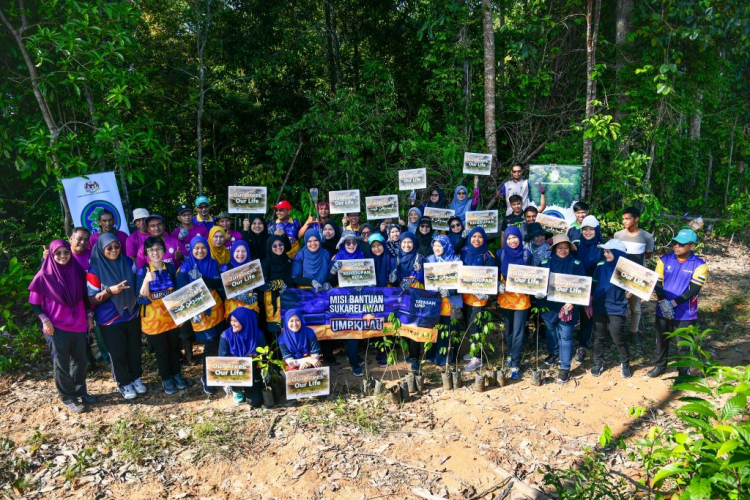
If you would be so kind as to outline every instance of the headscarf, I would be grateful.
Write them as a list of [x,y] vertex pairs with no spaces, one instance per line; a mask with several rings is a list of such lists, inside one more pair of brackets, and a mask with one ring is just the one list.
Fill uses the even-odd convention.
[[370,233],[373,234],[375,233],[373,226],[369,222],[367,223],[361,224],[359,230],[360,236],[366,227],[370,229]]
[[[393,258],[388,251],[385,240],[380,233],[374,233],[370,238],[368,242],[370,257],[374,260],[376,279],[376,285],[380,287],[387,287],[389,280],[389,275],[394,266]],[[372,245],[376,242],[380,243],[383,247],[383,252],[379,257],[372,252]]]
[[603,251],[597,246],[604,241],[603,239],[599,225],[595,229],[595,236],[591,239],[586,239],[581,230],[581,236],[577,245],[576,258],[582,262],[588,276],[592,276],[596,268],[597,264],[603,257]]
[[250,218],[251,224],[256,220],[260,220],[263,225],[263,228],[260,234],[256,234],[250,229],[247,231],[243,232],[243,237],[247,238],[247,242],[250,248],[250,252],[249,253],[258,259],[265,259],[267,256],[266,252],[269,235],[266,222],[261,215],[255,215]]
[[[448,208],[455,211],[455,217],[457,217],[462,221],[462,225],[465,221],[465,214],[470,208],[472,199],[469,195],[468,189],[464,185],[460,185],[454,189],[453,198]],[[466,195],[463,201],[460,201],[457,196],[459,191],[463,190],[466,194]]]
[[118,294],[110,296],[115,306],[118,313],[123,316],[125,310],[131,311],[135,311],[136,304],[135,277],[132,268],[132,262],[121,251],[115,260],[108,259],[104,254],[104,249],[110,244],[114,242],[118,242],[117,237],[111,233],[104,233],[97,239],[95,247],[92,250],[91,267],[95,269],[100,282],[105,286],[113,286],[127,280],[128,288],[124,289]]
[[[480,266],[488,265],[484,256],[488,251],[487,237],[485,231],[482,227],[474,227],[468,234],[466,240],[467,242],[462,251],[462,260],[465,265]],[[475,248],[471,243],[471,239],[475,233],[480,233],[483,238],[483,243],[479,248]]]
[[57,264],[53,256],[55,251],[60,248],[70,249],[69,243],[59,239],[54,239],[49,246],[49,254],[28,287],[28,291],[37,293],[45,298],[74,310],[78,303],[84,299],[85,277],[85,272],[71,252],[70,260],[64,265]]
[[[250,249],[248,243],[242,240],[237,240],[231,244],[230,252],[230,267],[233,268],[249,263],[252,259]],[[236,249],[240,247],[240,246],[244,246],[247,253],[247,259],[242,263],[238,263],[235,259],[234,255]]]
[[328,274],[328,263],[330,259],[330,254],[323,248],[322,241],[319,249],[315,252],[310,251],[307,246],[308,241],[312,238],[316,238],[319,242],[322,238],[318,229],[308,229],[304,234],[304,245],[294,259],[302,261],[303,276],[317,281],[321,283],[327,282]]
[[[391,224],[388,228],[386,236],[386,240],[389,241],[391,240],[391,234],[393,230],[393,229],[397,229],[399,232],[399,238],[402,231],[400,226],[396,224]],[[399,240],[395,240],[396,242]]]
[[439,257],[434,253],[427,258],[427,262],[433,263],[438,262],[448,262],[459,261],[460,257],[455,254],[454,248],[448,236],[444,235],[436,235],[433,240],[433,246],[436,241],[443,247],[443,252]]
[[[310,340],[315,338],[315,334],[313,330],[305,325],[304,319],[300,311],[296,309],[290,309],[284,314],[283,325],[283,330],[278,340],[279,345],[284,344],[294,359],[298,359],[309,353]],[[296,315],[300,319],[301,327],[299,331],[294,332],[288,328],[289,319]]]
[[422,217],[419,222],[419,225],[428,224],[430,225],[430,231],[426,234],[422,234],[418,227],[416,235],[417,241],[417,252],[425,258],[433,253],[432,246],[432,241],[435,231],[432,226],[432,221],[430,217]]
[[[412,207],[407,214],[407,230],[415,235],[418,229],[419,221],[422,217],[422,213],[420,209],[416,207]],[[412,223],[409,219],[408,215],[413,212],[416,212],[418,216],[416,223]]]
[[209,248],[211,256],[219,265],[226,264],[230,262],[230,256],[229,252],[223,243],[220,248],[213,247],[213,237],[217,232],[221,232],[226,242],[227,237],[226,233],[222,227],[215,224],[209,231],[208,240],[211,243],[208,248]]
[[[500,268],[502,276],[507,279],[508,273],[508,268],[509,264],[524,265],[524,250],[521,233],[519,228],[515,226],[507,226],[504,237],[505,239],[504,246],[500,255]],[[518,245],[515,249],[509,248],[507,241],[510,235],[516,236],[519,240]]]
[[[338,251],[335,255],[335,261],[344,260],[361,259],[365,258],[364,253],[359,245],[362,240],[354,231],[345,230],[337,246]],[[358,245],[356,251],[353,253],[349,253],[346,249],[345,242],[348,240],[352,240],[356,241]]]
[[441,188],[436,187],[429,191],[430,195],[433,191],[438,191],[438,201],[433,203],[430,197],[424,205],[424,207],[436,208],[441,209],[447,209],[447,203],[444,192]]
[[614,273],[617,262],[621,256],[622,257],[626,258],[627,253],[616,249],[612,249],[608,250],[614,255],[612,262],[607,262],[605,258],[605,262],[599,267],[600,270],[599,279],[596,283],[593,295],[594,300],[603,295],[606,294],[609,289],[614,286],[610,281],[612,276]]
[[189,274],[192,269],[197,268],[201,275],[212,277],[218,277],[219,273],[219,267],[217,262],[211,257],[210,252],[205,258],[198,260],[193,253],[196,244],[200,243],[204,244],[207,250],[210,248],[207,239],[200,235],[196,235],[190,242],[190,250],[184,262],[180,268],[180,272],[188,275],[191,282],[194,280]]
[[[324,249],[331,255],[335,254],[337,250],[337,246],[340,236],[340,231],[336,223],[332,220],[327,220],[323,225],[321,229],[321,244]],[[327,226],[331,226],[334,230],[334,234],[332,238],[327,240],[322,234],[322,230]]]
[[[463,227],[465,224],[463,218],[456,216],[452,216],[448,221],[448,225],[449,227],[447,235],[451,242],[455,249],[461,239],[463,231]],[[450,227],[453,221],[457,221],[461,223],[462,227],[461,231],[455,234]]]
[[265,276],[266,281],[278,280],[279,279],[283,280],[287,283],[291,281],[291,262],[285,251],[282,255],[275,254],[272,250],[273,244],[278,241],[285,243],[286,238],[275,234],[269,236],[267,243],[267,250],[268,276]]
[[574,274],[573,271],[575,267],[575,258],[571,250],[565,258],[561,258],[557,256],[555,247],[552,247],[549,262],[550,272],[565,274]]
[[413,248],[411,252],[404,252],[399,245],[399,251],[397,259],[397,268],[398,278],[401,279],[410,276],[414,273],[414,264],[418,256],[416,239],[414,233],[408,231],[401,234],[399,242],[400,245],[405,239],[410,239],[413,244]]
[[263,334],[259,328],[256,313],[252,310],[245,307],[239,307],[232,312],[231,315],[243,328],[238,332],[234,332],[231,326],[223,332],[223,336],[229,344],[231,356],[240,357],[245,357],[255,354],[259,339]]

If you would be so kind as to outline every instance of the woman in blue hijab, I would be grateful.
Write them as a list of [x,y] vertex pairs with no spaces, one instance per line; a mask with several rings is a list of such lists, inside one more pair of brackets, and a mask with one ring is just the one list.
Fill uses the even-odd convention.
[[[438,332],[438,339],[434,347],[434,363],[439,366],[452,363],[455,357],[457,326],[451,322],[451,312],[454,307],[461,307],[462,303],[461,296],[457,294],[456,290],[451,290],[440,288],[439,292],[441,295],[440,324],[445,326]],[[448,236],[444,235],[436,235],[432,245],[433,254],[426,258],[426,263],[455,263],[457,269],[461,258],[455,255],[453,246]],[[451,347],[448,353],[449,342]]]
[[[218,355],[224,357],[254,357],[258,355],[257,348],[266,346],[265,336],[259,327],[256,313],[248,308],[240,307],[230,314],[230,326],[220,335]],[[261,374],[259,369],[254,367],[253,380],[253,387],[232,387],[234,403],[239,404],[248,400],[253,407],[259,407],[262,403],[261,382],[260,384]]]
[[458,217],[465,226],[466,212],[473,211],[477,209],[479,202],[479,192],[476,184],[472,198],[468,198],[468,191],[466,187],[462,185],[455,188],[452,200],[448,208],[455,211],[454,216]]
[[505,242],[500,254],[500,261],[498,293],[498,303],[504,316],[505,324],[506,341],[509,351],[505,361],[506,365],[510,367],[512,379],[521,379],[520,368],[526,322],[531,305],[529,295],[504,291],[510,264],[525,265],[523,239],[520,229],[515,226],[509,226],[504,233]]
[[[424,289],[424,283],[423,258],[418,252],[416,235],[410,231],[405,231],[400,238],[400,246],[399,253],[396,260],[396,282],[405,293],[411,288],[417,288]],[[409,358],[406,359],[411,363],[412,372],[419,372],[419,356],[422,348],[422,344],[410,339],[408,342],[409,346]]]
[[308,229],[304,235],[304,246],[298,254],[294,258],[292,266],[292,278],[295,284],[303,288],[308,288],[312,287],[317,292],[324,290],[330,290],[331,286],[328,282],[329,276],[329,265],[331,258],[330,254],[322,246],[321,237],[320,232],[316,229]]
[[322,366],[319,359],[320,349],[315,333],[312,329],[306,326],[302,315],[300,311],[295,309],[290,309],[284,314],[283,325],[283,331],[279,338],[279,346],[282,357],[286,364],[286,371],[298,370]]
[[608,329],[614,345],[618,351],[621,367],[621,374],[624,379],[632,376],[632,370],[630,366],[630,353],[623,330],[626,315],[628,311],[628,300],[630,293],[614,285],[610,281],[615,269],[616,263],[620,257],[626,258],[627,249],[624,243],[619,240],[612,239],[602,246],[604,260],[599,263],[594,273],[592,297],[593,310],[586,313],[593,312],[594,334],[594,363],[590,373],[598,378],[604,371],[604,340]]
[[[580,261],[583,265],[587,276],[592,278],[599,262],[603,260],[603,250],[598,246],[604,241],[601,234],[599,221],[592,215],[587,215],[581,223],[581,235],[577,244],[576,259]],[[580,327],[577,339],[579,344],[575,357],[578,362],[583,362],[586,355],[586,351],[589,347],[594,327],[593,320],[588,315],[584,314],[580,318]]]
[[[242,240],[237,240],[232,243],[230,250],[230,262],[221,266],[219,270],[222,273],[247,264],[253,260],[250,252],[250,248],[248,243]],[[228,299],[225,299],[224,304],[225,321],[229,321],[229,318],[232,312],[239,307],[247,308],[259,313],[258,295],[253,291],[249,291]]]

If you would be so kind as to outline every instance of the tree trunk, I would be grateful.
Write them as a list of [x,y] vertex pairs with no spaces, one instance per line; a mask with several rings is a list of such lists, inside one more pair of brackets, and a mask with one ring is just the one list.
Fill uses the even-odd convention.
[[[587,9],[586,18],[587,30],[586,43],[587,59],[586,92],[585,117],[586,121],[594,115],[594,106],[593,102],[596,98],[596,81],[592,76],[595,69],[596,59],[596,51],[601,5],[601,0],[587,0]],[[592,167],[593,141],[592,137],[583,139],[583,164],[581,198],[586,199],[591,197],[592,191],[592,183],[593,171]]]
[[713,158],[712,151],[709,152],[708,174],[706,184],[704,195],[704,201],[707,202],[709,197],[711,180],[712,175],[713,163]]
[[336,94],[337,87],[336,72],[336,67],[334,57],[332,36],[333,30],[331,24],[331,9],[329,1],[324,1],[324,10],[326,33],[326,44],[328,61],[329,81],[330,88],[332,96]]
[[[625,64],[629,62],[627,55],[628,55],[629,44],[627,38],[631,30],[631,22],[633,7],[633,0],[617,0],[616,15],[616,78],[617,100],[617,107],[615,108],[614,119],[617,123],[622,123],[624,116],[624,110],[627,105],[628,100],[622,82]],[[619,150],[621,157],[625,158],[629,153],[629,144],[627,140],[621,140],[619,143]]]
[[484,112],[485,135],[487,151],[493,155],[492,175],[496,178],[498,159],[497,140],[495,114],[495,37],[493,19],[490,0],[482,0],[483,36],[484,34],[484,103],[485,107]]
[[734,138],[738,117],[736,116],[731,130],[730,141],[730,145],[727,172],[727,180],[724,199],[724,209],[726,210],[728,206],[728,199],[731,176],[732,163],[734,144]]
[[198,70],[199,90],[198,103],[196,113],[197,166],[198,186],[198,194],[203,196],[203,153],[202,148],[203,144],[202,129],[202,118],[204,111],[205,93],[206,95],[205,82],[205,63],[204,56],[209,34],[211,18],[211,4],[212,0],[205,0],[206,8],[205,23],[202,22],[202,13],[199,4],[196,4],[196,46],[199,66]]
[[[471,88],[471,66],[468,54],[469,42],[468,26],[466,22],[462,22],[459,31],[459,39],[458,41],[464,56],[462,71],[462,88],[464,100],[464,134],[466,147],[471,144],[472,138],[472,130],[470,116]],[[466,5],[463,1],[459,4]]]

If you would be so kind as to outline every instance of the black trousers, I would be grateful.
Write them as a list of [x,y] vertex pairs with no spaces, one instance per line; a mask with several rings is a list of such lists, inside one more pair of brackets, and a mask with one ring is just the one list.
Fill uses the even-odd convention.
[[181,375],[180,360],[180,329],[176,328],[172,330],[158,334],[146,335],[148,343],[153,349],[155,354],[158,370],[162,380],[170,379],[176,375]]
[[76,402],[78,398],[87,393],[85,378],[87,365],[87,333],[71,332],[55,329],[53,336],[46,336],[49,343],[53,364],[53,371],[56,388],[61,398],[64,403]]
[[621,315],[606,315],[596,314],[593,316],[594,330],[594,364],[603,365],[604,363],[603,354],[605,338],[608,330],[613,343],[617,349],[621,363],[630,363],[630,354],[623,328],[625,323],[625,316]]
[[[670,320],[660,316],[656,316],[656,328],[657,332],[656,339],[656,346],[654,364],[657,367],[666,368],[668,360],[669,349],[672,339],[667,338],[666,333],[672,332],[680,328],[684,328],[692,325],[697,324],[697,320]],[[685,354],[690,350],[686,347],[678,346],[678,354]],[[681,337],[676,337],[678,342]]]
[[101,331],[109,351],[114,378],[118,386],[122,387],[130,384],[142,376],[141,339],[140,316],[129,321],[112,325],[101,325]]

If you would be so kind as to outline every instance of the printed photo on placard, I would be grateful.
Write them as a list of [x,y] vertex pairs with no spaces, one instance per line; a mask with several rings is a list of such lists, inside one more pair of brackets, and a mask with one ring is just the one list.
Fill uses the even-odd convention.
[[384,195],[382,196],[378,196],[366,197],[365,202],[367,219],[371,221],[389,218],[399,219],[399,210],[398,195]]
[[342,260],[342,266],[338,272],[339,287],[353,287],[376,286],[376,279],[374,259],[353,259],[351,260]]
[[534,296],[540,293],[547,293],[549,277],[550,272],[548,268],[542,268],[538,267],[508,264],[508,275],[506,278],[505,288],[507,292],[526,294]]
[[249,387],[253,385],[252,357],[212,357],[210,356],[205,358],[206,370],[206,385],[215,387],[224,386]]
[[228,211],[231,213],[265,213],[267,209],[267,188],[254,186],[228,186]]
[[498,210],[488,210],[484,211],[469,211],[465,213],[466,221],[466,229],[470,230],[476,227],[482,227],[486,233],[497,233],[499,229]]
[[241,294],[252,290],[265,284],[260,260],[255,260],[248,263],[229,270],[221,274],[221,277],[226,294],[227,299],[233,298]]
[[173,292],[162,299],[164,304],[175,323],[179,325],[189,320],[193,317],[212,308],[216,303],[214,299],[202,278],[199,279]]
[[480,295],[478,294],[493,295],[497,295],[498,272],[498,268],[491,266],[463,266],[459,269],[458,278],[459,281],[457,291],[458,293]]
[[330,394],[330,367],[324,367],[301,370],[294,370],[285,372],[286,382],[286,398],[290,400],[308,398],[312,397],[325,396]]
[[569,224],[563,219],[555,217],[540,213],[541,214],[537,214],[536,221],[546,230],[555,234],[566,234],[569,228]]
[[657,273],[626,258],[620,256],[616,264],[615,270],[610,280],[610,282],[616,286],[632,293],[645,301],[649,301],[658,279]]
[[399,190],[426,189],[427,185],[427,172],[426,168],[421,168],[419,169],[400,170],[398,173],[399,177]]
[[462,266],[462,261],[455,261],[451,262],[424,263],[424,270],[425,290],[436,291],[440,288],[454,290],[458,288],[458,283],[459,271]]
[[442,209],[430,207],[426,207],[423,216],[432,218],[432,229],[448,231],[449,227],[448,220],[455,215],[455,211],[448,209]]
[[463,172],[464,174],[479,175],[490,175],[492,166],[492,154],[487,154],[464,152]]
[[359,213],[361,209],[360,206],[360,190],[344,190],[340,191],[329,191],[329,198],[330,214],[336,214]]
[[552,302],[567,303],[585,306],[589,306],[592,281],[592,277],[555,273],[550,273],[547,300]]

